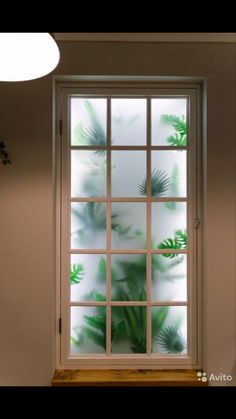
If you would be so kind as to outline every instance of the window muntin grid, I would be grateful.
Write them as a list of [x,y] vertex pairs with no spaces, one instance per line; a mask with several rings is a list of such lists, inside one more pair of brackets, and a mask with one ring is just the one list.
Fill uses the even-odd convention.
[[[63,328],[64,334],[63,340],[66,344],[67,349],[62,351],[67,355],[73,364],[76,360],[90,359],[92,365],[93,361],[101,357],[113,359],[123,358],[130,359],[135,356],[135,363],[137,359],[151,358],[160,359],[165,355],[169,358],[168,362],[172,362],[172,358],[186,358],[186,354],[164,354],[160,352],[151,352],[151,337],[148,345],[148,335],[151,336],[151,315],[152,307],[177,306],[188,307],[188,330],[193,324],[191,319],[189,322],[189,309],[191,309],[191,301],[189,298],[189,286],[192,274],[195,270],[190,267],[189,255],[194,263],[192,240],[189,248],[173,250],[152,249],[150,246],[151,224],[150,218],[152,203],[187,203],[187,228],[189,233],[189,208],[191,203],[191,194],[195,193],[192,180],[190,193],[186,196],[177,196],[175,199],[170,196],[156,197],[151,196],[150,191],[151,152],[155,150],[166,151],[173,151],[173,146],[161,145],[152,145],[151,140],[151,100],[155,98],[163,97],[163,95],[149,95],[145,97],[146,102],[147,118],[146,135],[147,141],[147,145],[127,145],[129,146],[111,144],[111,126],[110,121],[111,107],[110,102],[115,95],[106,95],[107,105],[107,113],[108,117],[106,123],[108,143],[105,147],[98,148],[107,150],[107,191],[108,195],[105,197],[69,197],[69,201],[74,203],[87,202],[98,202],[106,204],[107,223],[111,215],[111,205],[114,203],[144,203],[146,207],[147,220],[146,218],[147,240],[148,242],[146,247],[140,249],[124,248],[119,249],[103,248],[70,249],[67,254],[80,255],[101,255],[107,257],[107,275],[109,278],[109,266],[111,266],[111,261],[112,255],[147,255],[147,261],[146,267],[147,275],[147,300],[143,301],[124,302],[112,301],[111,296],[111,285],[109,279],[106,284],[107,298],[107,302],[80,301],[69,301],[69,298],[63,298],[63,304],[67,300],[67,307],[64,311],[69,319],[69,313],[68,308],[71,306],[91,307],[102,306],[107,306],[107,354],[100,355],[94,353],[78,354],[70,353],[69,348],[69,328]],[[147,336],[147,355],[126,353],[128,354],[111,353],[111,343],[109,342],[111,334],[109,322],[112,307],[121,306],[121,304],[127,306],[145,306],[147,310],[147,320],[146,324]],[[161,301],[150,300],[151,290],[151,255],[162,254],[168,253],[187,254],[188,258],[187,268],[188,272],[188,297],[186,301],[171,301],[162,299]],[[109,166],[111,169],[111,152],[114,151],[144,151],[147,156],[147,196],[143,197],[111,197],[111,183],[109,179]],[[69,146],[70,150],[84,150],[95,151],[98,147],[81,147],[77,145]],[[187,166],[189,169],[189,158],[192,145],[191,143],[186,146],[180,147],[187,152]],[[185,98],[187,103],[187,117],[189,122],[189,108],[190,96],[182,94],[180,98]],[[108,228],[106,232],[106,242],[111,244],[111,235]],[[69,96],[69,102],[72,98],[79,97],[83,97],[90,98],[90,95],[77,95],[73,94]],[[174,98],[176,96],[167,94],[165,99]],[[69,221],[67,231],[67,237],[70,234]],[[190,173],[188,169],[188,192],[189,190],[189,177]],[[66,256],[67,263],[71,257]],[[67,145],[69,135],[67,135],[66,141]],[[68,134],[70,129],[68,122]],[[188,335],[188,347],[189,345],[189,333]],[[193,163],[193,152],[191,158]],[[191,348],[188,354],[191,355]],[[136,94],[131,97],[136,98]],[[91,95],[93,98],[97,96]],[[98,96],[103,98],[106,96]]]

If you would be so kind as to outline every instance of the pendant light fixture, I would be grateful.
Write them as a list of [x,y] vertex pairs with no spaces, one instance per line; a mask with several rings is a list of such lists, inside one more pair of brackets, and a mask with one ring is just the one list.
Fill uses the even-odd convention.
[[60,57],[59,49],[53,37],[48,33],[0,33],[0,81],[9,81],[13,82],[30,80],[39,78],[46,75],[55,69],[58,64]]

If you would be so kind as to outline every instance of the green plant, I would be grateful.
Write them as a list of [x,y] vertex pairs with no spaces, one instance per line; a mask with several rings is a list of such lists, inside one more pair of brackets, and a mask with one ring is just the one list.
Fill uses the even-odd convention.
[[0,144],[0,158],[2,161],[3,165],[11,164],[11,161],[8,154],[5,149],[6,147],[4,143],[4,142],[1,141]]
[[[119,315],[119,320],[118,325],[122,325],[122,334],[119,332],[117,337],[117,330],[115,330],[114,336],[114,340],[119,341],[128,341],[130,348],[133,353],[146,353],[146,308],[138,306],[121,306],[118,311]],[[121,290],[120,300],[129,301],[129,295]]]
[[113,276],[112,280],[118,295],[114,297],[117,300],[121,298],[123,301],[127,297],[134,301],[146,300],[146,256],[142,255],[141,256],[132,261],[128,261],[122,260],[118,262],[118,266],[119,266],[122,273],[120,277],[113,269]]
[[79,284],[83,278],[85,271],[84,273],[84,268],[82,264],[73,264],[72,267],[70,275],[70,280],[72,285]]
[[[162,243],[161,242],[158,246],[159,249],[167,250],[172,249],[185,249],[187,246],[187,235],[186,231],[177,230],[176,232],[175,230],[175,237],[173,238],[169,238],[165,239]],[[180,254],[176,253],[166,253],[164,254],[161,255],[168,258],[173,258],[178,256]]]
[[87,325],[83,327],[83,331],[87,338],[91,339],[94,343],[106,350],[106,316],[104,313],[103,315],[91,316],[86,315],[85,314],[84,319]]
[[[132,261],[120,260],[118,263],[120,274],[117,273],[113,267],[112,274],[112,283],[115,291],[114,296],[114,300],[119,301],[142,301],[146,299],[146,290],[145,286],[146,270],[146,256],[141,255],[141,256]],[[138,306],[122,306],[117,309],[118,324],[122,325],[122,328],[119,327],[116,331],[115,336],[115,341],[128,341],[131,351],[135,353],[146,353],[146,308]]]
[[[81,205],[80,209],[72,207],[72,213],[80,222],[81,227],[77,230],[72,233],[76,234],[79,239],[83,241],[86,241],[89,233],[92,234],[96,231],[102,230],[106,230],[106,209],[104,204],[99,202],[86,202]],[[114,213],[111,216],[111,229],[116,232],[120,236],[124,236],[128,239],[132,239],[137,236],[142,235],[142,231],[137,230],[131,233],[132,225],[124,226],[116,220],[120,214]]]
[[104,204],[99,202],[87,202],[83,204],[81,209],[72,208],[72,212],[80,221],[84,228],[84,229],[97,230],[104,230],[106,227],[106,212]]
[[[180,172],[177,164],[174,164],[171,175],[171,181],[170,192],[170,196],[175,197],[179,196],[178,195],[179,189],[180,176]],[[177,207],[176,202],[172,202],[165,202],[166,209],[167,208],[171,210],[175,210]]]
[[105,282],[106,280],[106,274],[107,268],[106,259],[104,257],[100,257],[99,261],[98,266],[97,272],[96,279],[98,282]]
[[[184,255],[178,254],[176,256],[173,260],[168,260],[171,258],[167,258],[165,255],[161,254],[153,254],[152,257],[152,278],[155,278],[155,271],[157,271],[163,274],[163,278],[165,279],[172,280],[177,278],[177,276],[178,275],[169,273],[170,270],[177,265],[178,265],[183,262],[184,258]],[[181,274],[180,279],[184,276]]]
[[[154,169],[152,172],[151,177],[151,195],[155,197],[159,197],[161,196],[170,188],[171,184],[171,180],[168,176],[166,172],[163,170],[158,169]],[[139,188],[139,192],[142,196],[147,194],[147,180],[146,177],[138,187]]]
[[[82,123],[77,124],[74,130],[74,136],[77,140],[78,144],[88,146],[95,146],[102,147],[106,146],[106,135],[104,130],[97,117],[95,110],[93,106],[89,100],[85,99],[84,103],[89,119],[90,125],[85,129],[83,128]],[[103,157],[107,154],[103,148],[99,150],[95,150],[94,153],[98,156]]]
[[[116,288],[115,300],[120,301],[142,301],[146,299],[146,290],[145,286],[146,270],[146,256],[142,255],[134,261],[130,262],[124,261],[120,261],[119,264],[123,271],[121,279],[116,272],[113,272],[113,280],[116,284]],[[119,321],[123,323],[123,329],[117,330],[113,338],[117,340],[117,333],[122,331],[123,335],[119,335],[119,341],[128,341],[130,344],[130,348],[133,353],[146,353],[146,308],[141,306],[121,306],[118,311],[119,315]],[[159,308],[159,310],[152,313],[152,341],[154,341],[158,333],[161,329],[168,314],[169,308],[165,306]],[[160,269],[160,265],[158,261],[152,264],[152,269]],[[154,255],[159,257],[162,255]]]
[[[82,328],[80,335],[80,339],[74,340],[74,344],[75,343],[79,344],[81,339],[82,338],[83,341],[85,337],[93,341],[96,345],[101,346],[106,351],[106,307],[102,306],[96,306],[96,315],[84,315],[85,324]],[[104,295],[97,293],[94,289],[90,295],[92,300],[102,302],[106,301],[106,297]],[[116,324],[112,321],[111,324],[111,340],[112,340],[117,329],[121,327],[121,321]]]
[[[134,302],[132,306],[126,306],[112,307],[111,332],[111,339],[114,344],[119,342],[129,346],[132,353],[146,353],[146,306],[135,306],[135,302],[146,301],[146,255],[141,255],[131,260],[119,260],[117,270],[113,265],[111,270],[112,290],[112,300],[123,302]],[[73,215],[79,220],[80,228],[72,234],[78,234],[80,241],[87,240],[87,233],[92,237],[99,231],[106,230],[106,205],[101,202],[84,202],[79,205],[72,205]],[[94,315],[84,315],[82,325],[75,329],[76,337],[71,337],[73,344],[80,345],[87,339],[106,350],[106,334],[107,326],[105,306],[100,305],[95,308]],[[163,306],[152,311],[152,343],[158,341],[166,351],[175,352],[181,352],[182,336],[176,327],[163,328],[169,312],[169,306]],[[84,104],[89,118],[89,127],[84,130],[82,124],[78,124],[74,132],[77,143],[81,145],[105,148],[106,142],[105,132],[98,119],[94,108],[89,100],[85,100]],[[167,191],[172,196],[178,196],[179,174],[178,166],[174,165],[170,178],[164,170],[154,169],[151,174],[151,194],[155,197],[162,197]],[[156,280],[155,271],[161,272],[164,278],[171,280],[175,275],[167,275],[172,268],[183,260],[183,255],[172,253],[166,254],[156,254],[152,256],[152,281]],[[87,195],[89,189],[91,196],[97,196],[97,186],[95,181],[99,182],[98,175],[102,173],[106,176],[107,166],[106,160],[94,159],[88,167],[88,176],[84,181],[84,189]],[[175,136],[169,137],[168,142],[173,145],[182,146],[186,140],[186,123],[172,115],[163,115],[166,123],[172,124],[176,131]],[[143,238],[143,233],[137,230],[133,232],[133,225],[122,225],[120,217],[125,214],[117,213],[111,213],[111,229],[119,236],[124,236],[127,240],[139,235]],[[187,237],[186,232],[177,229],[174,238],[168,238],[158,245],[159,249],[184,249],[187,245]],[[82,264],[73,264],[71,271],[71,284],[79,284],[84,276],[84,269]],[[107,266],[105,257],[100,257],[97,269],[96,277],[97,283],[106,281]],[[106,296],[98,293],[95,288],[89,295],[83,296],[86,301],[106,302]],[[143,179],[142,183],[138,185],[140,195],[147,195],[147,179]],[[105,157],[105,149],[93,151],[99,157]],[[166,203],[170,209],[175,209],[175,203]]]
[[186,343],[184,338],[180,331],[177,327],[172,326],[168,326],[161,330],[156,340],[160,345],[165,352],[170,353],[181,353],[186,347]]
[[186,146],[187,144],[186,140],[187,136],[187,126],[186,121],[184,116],[180,117],[175,115],[170,115],[165,114],[161,115],[161,121],[162,123],[171,125],[175,130],[175,133],[167,138],[166,142],[173,146],[180,147]]
[[[103,196],[105,192],[104,187],[106,180],[106,160],[95,158],[90,158],[93,157],[89,154],[87,158],[83,161],[83,165],[86,167],[87,173],[86,171],[87,176],[82,179],[82,186],[85,196],[92,197]],[[102,189],[101,187],[102,184]]]

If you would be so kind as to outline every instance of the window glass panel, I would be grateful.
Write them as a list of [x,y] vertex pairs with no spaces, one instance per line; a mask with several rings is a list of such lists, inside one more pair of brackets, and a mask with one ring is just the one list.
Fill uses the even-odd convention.
[[112,255],[111,260],[111,267],[112,289],[112,299],[118,301],[141,301],[146,299],[146,255],[123,255]]
[[157,197],[186,197],[187,186],[186,175],[186,151],[182,150],[183,151],[167,151],[159,150],[157,151],[152,151],[152,196]]
[[120,307],[112,307],[112,354],[133,353],[146,353],[146,307],[134,306],[124,306]]
[[89,151],[76,151],[71,151],[71,197],[104,197],[106,193],[106,152],[101,150]]
[[106,349],[106,307],[71,307],[71,355],[88,354],[100,354],[105,353]]
[[113,145],[146,145],[146,99],[136,98],[132,99],[128,99],[111,99],[112,125],[112,135],[111,140]]
[[75,254],[71,256],[71,271],[70,275],[71,289],[71,301],[106,301],[106,255],[90,254]]
[[71,145],[88,146],[106,146],[106,107],[107,100],[102,98],[71,98]]
[[155,145],[183,146],[187,146],[186,131],[186,112],[187,100],[183,98],[179,99],[169,98],[162,98],[158,99],[152,99],[151,103],[152,109],[152,144]]
[[128,202],[122,203],[112,203],[112,249],[141,249],[146,247],[146,203],[132,203]]
[[177,355],[186,353],[187,325],[187,311],[186,307],[176,306],[164,306],[160,307],[152,307],[152,353],[167,353]]
[[112,169],[111,173],[112,177],[112,197],[136,197],[140,196],[140,184],[142,184],[143,179],[146,178],[146,151],[136,151],[112,151],[112,163],[111,165]]
[[187,301],[187,256],[182,254],[172,258],[169,257],[169,254],[156,254],[152,256],[152,301]]
[[[192,194],[193,181],[186,177],[196,167],[189,158],[189,146],[193,155],[196,140],[187,138],[188,109],[195,110],[195,99],[187,97],[184,90],[182,97],[173,89],[174,96],[168,95],[168,88],[163,98],[161,90],[154,90],[152,95],[146,90],[135,90],[138,97],[129,94],[132,90],[117,91],[109,88],[109,96],[102,98],[101,89],[93,91],[94,97],[82,96],[72,95],[69,88],[69,108],[65,103],[59,108],[65,127],[63,134],[62,161],[63,172],[62,187],[62,226],[63,238],[62,275],[67,287],[62,286],[63,313],[70,313],[66,321],[62,318],[62,325],[70,324],[68,328],[63,326],[61,352],[62,360],[67,362],[69,335],[70,333],[70,354],[78,365],[82,365],[82,359],[99,359],[107,364],[123,358],[127,366],[132,354],[136,356],[138,366],[142,354],[147,354],[141,358],[151,362],[163,358],[163,354],[178,357],[187,353],[187,310],[192,307],[192,301],[187,298],[188,285],[195,267],[189,259],[194,249],[187,249],[187,215],[191,209],[188,204],[197,201]],[[106,348],[106,332],[111,327],[108,348]],[[148,187],[152,194],[147,197],[147,174],[151,181]],[[191,133],[196,129],[192,123],[196,119],[191,117]],[[153,147],[147,144],[147,133]],[[187,104],[191,100],[191,109]],[[65,92],[60,98],[65,99]]]
[[152,248],[157,248],[158,247],[162,249],[185,249],[187,244],[186,227],[186,203],[182,202],[153,202],[151,211],[152,215],[151,217],[152,233]]
[[96,202],[83,202],[79,203],[71,203],[71,248],[76,249],[106,249],[106,206],[104,203]]

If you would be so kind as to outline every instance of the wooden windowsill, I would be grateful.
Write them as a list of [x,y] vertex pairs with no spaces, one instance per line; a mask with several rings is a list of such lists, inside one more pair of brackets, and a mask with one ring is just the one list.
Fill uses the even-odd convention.
[[87,370],[83,369],[77,370],[69,370],[59,369],[55,371],[52,381],[52,386],[207,386],[207,383],[198,380],[197,374],[197,370],[139,370],[125,369],[127,370]]

